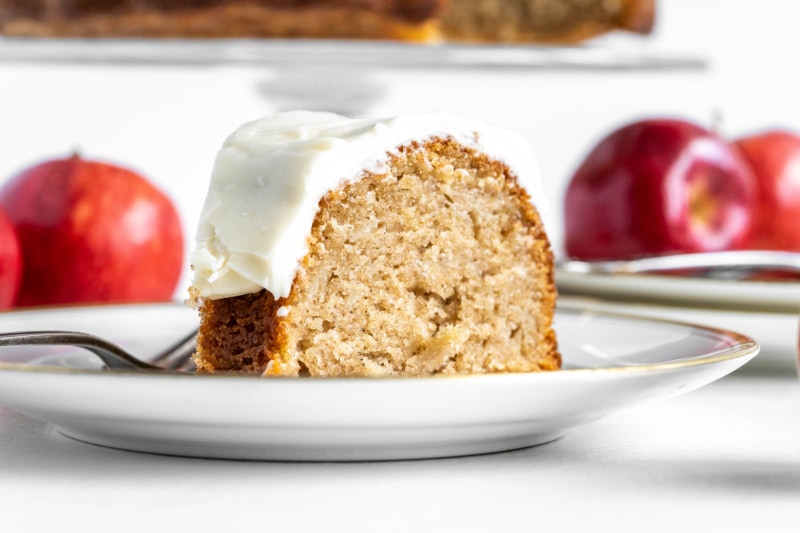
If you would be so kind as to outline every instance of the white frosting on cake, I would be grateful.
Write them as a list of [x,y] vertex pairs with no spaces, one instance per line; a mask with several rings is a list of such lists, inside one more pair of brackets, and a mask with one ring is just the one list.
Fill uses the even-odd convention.
[[189,258],[194,270],[194,286],[202,298],[220,298],[256,292],[264,287],[277,297],[288,296],[300,262],[307,252],[307,239],[321,199],[328,191],[357,178],[365,171],[380,172],[390,153],[414,140],[421,141],[434,137],[450,137],[507,164],[540,208],[544,196],[533,151],[522,138],[510,132],[445,113],[415,114],[383,119],[352,119],[329,113],[294,111],[244,124],[225,141],[216,158],[196,237],[196,247]]

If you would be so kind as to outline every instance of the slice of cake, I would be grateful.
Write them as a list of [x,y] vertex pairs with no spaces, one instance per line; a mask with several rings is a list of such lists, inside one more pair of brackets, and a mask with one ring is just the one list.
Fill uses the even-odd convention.
[[556,298],[552,253],[539,213],[530,201],[544,199],[530,147],[516,135],[447,114],[409,115],[380,120],[351,119],[329,113],[290,112],[246,124],[229,137],[217,155],[191,258],[195,276],[190,295],[202,318],[195,363],[202,372],[230,371],[295,376],[378,376],[518,372],[558,369],[560,364],[552,322]]

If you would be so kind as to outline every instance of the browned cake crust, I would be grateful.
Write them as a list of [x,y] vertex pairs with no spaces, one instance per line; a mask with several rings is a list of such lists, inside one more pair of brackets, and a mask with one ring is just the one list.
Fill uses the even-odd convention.
[[648,34],[652,29],[655,17],[655,0],[450,0],[450,7],[442,17],[442,32],[452,41],[521,43],[528,42],[567,44],[581,42],[614,30],[623,30]]
[[0,34],[22,37],[213,38],[319,38],[380,39],[427,42],[440,41],[543,43],[576,43],[613,30],[623,30],[644,33],[651,32],[655,15],[655,0],[0,0]]
[[239,38],[246,37],[293,38],[355,38],[425,41],[437,38],[436,19],[446,0],[0,0],[0,33],[10,36],[61,37],[124,37]]
[[413,143],[391,157],[387,174],[366,173],[359,179],[331,192],[322,200],[308,239],[309,251],[295,279],[289,298],[277,300],[268,292],[199,302],[201,325],[196,361],[202,372],[235,371],[294,376],[377,376],[530,371],[558,369],[561,361],[552,324],[556,298],[552,253],[540,219],[527,195],[505,165],[448,139],[435,139],[422,144]]

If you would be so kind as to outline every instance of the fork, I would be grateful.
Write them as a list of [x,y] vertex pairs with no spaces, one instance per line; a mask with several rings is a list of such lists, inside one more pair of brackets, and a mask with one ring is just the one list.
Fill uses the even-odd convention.
[[753,250],[738,250],[714,252],[678,254],[660,256],[644,257],[628,260],[592,261],[566,260],[559,263],[559,267],[565,272],[587,274],[614,274],[679,273],[689,271],[709,278],[728,279],[746,279],[756,274],[766,272],[782,272],[800,275],[800,253],[779,251]]
[[108,369],[126,370],[176,372],[190,372],[194,370],[194,365],[191,358],[196,346],[197,331],[195,330],[160,352],[148,361],[135,357],[119,346],[95,335],[81,332],[69,331],[25,331],[4,333],[0,334],[0,346],[39,345],[67,345],[81,347],[91,352],[102,360]]

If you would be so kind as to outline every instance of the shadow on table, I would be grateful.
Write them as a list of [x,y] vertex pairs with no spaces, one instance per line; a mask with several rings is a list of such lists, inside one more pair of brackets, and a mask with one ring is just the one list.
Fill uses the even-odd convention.
[[0,465],[0,477],[10,479],[16,477],[29,481],[39,478],[55,483],[85,480],[124,484],[129,482],[164,483],[192,486],[205,485],[212,491],[226,491],[243,480],[265,491],[280,490],[282,494],[290,494],[293,487],[307,492],[321,494],[340,486],[363,487],[367,490],[390,490],[396,486],[420,486],[421,491],[432,494],[457,484],[461,490],[500,491],[523,487],[532,493],[542,491],[571,493],[576,485],[627,487],[632,491],[655,487],[668,492],[676,490],[705,493],[723,488],[746,495],[800,495],[800,453],[791,464],[775,462],[768,455],[741,460],[732,451],[710,460],[693,459],[685,455],[665,456],[665,450],[652,450],[634,443],[617,447],[593,427],[578,428],[560,440],[533,448],[501,453],[457,458],[392,462],[315,463],[260,462],[183,458],[117,450],[79,442],[64,436],[48,425],[0,407],[0,455],[6,458]]

